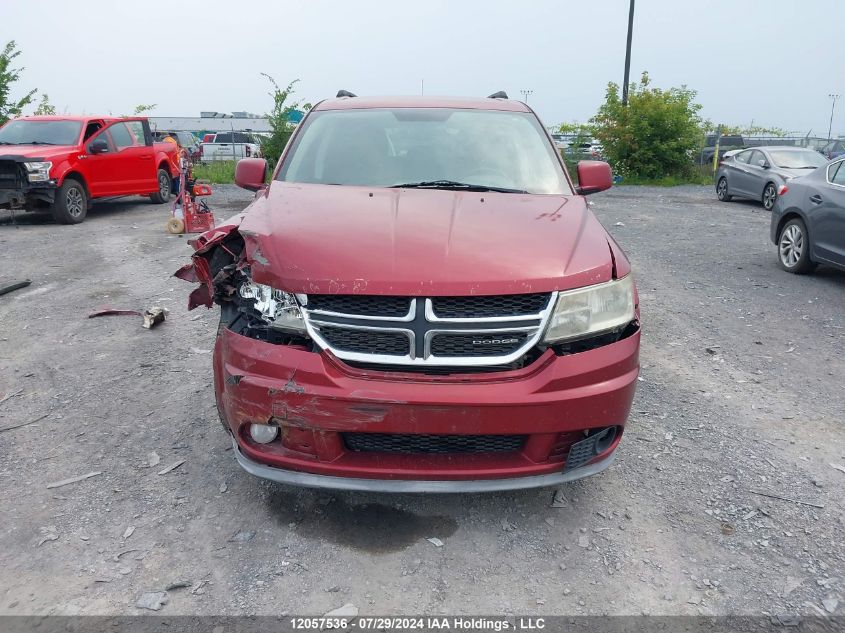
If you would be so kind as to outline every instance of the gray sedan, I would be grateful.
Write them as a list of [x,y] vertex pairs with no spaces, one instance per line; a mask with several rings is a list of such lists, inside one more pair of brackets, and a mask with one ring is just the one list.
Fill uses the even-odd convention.
[[819,264],[825,264],[845,270],[845,158],[840,158],[802,178],[792,180],[780,188],[779,195],[772,211],[770,239],[778,246],[778,259],[781,267],[790,272],[799,274],[810,272]]
[[738,197],[761,201],[765,209],[771,210],[777,198],[778,188],[793,178],[805,175],[811,171],[826,164],[826,159],[819,153],[810,149],[787,146],[770,146],[743,150],[723,159],[717,172],[716,181],[716,192],[720,201],[729,201],[734,197]]

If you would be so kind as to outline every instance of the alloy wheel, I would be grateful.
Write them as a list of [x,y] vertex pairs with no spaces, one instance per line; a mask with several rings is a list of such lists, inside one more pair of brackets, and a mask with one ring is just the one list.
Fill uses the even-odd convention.
[[166,175],[160,173],[159,178],[159,191],[162,198],[166,198],[168,196],[170,189],[170,184],[169,180]]
[[771,210],[775,202],[777,195],[774,185],[770,184],[764,189],[763,196],[763,205],[766,210]]
[[779,247],[779,252],[782,264],[789,268],[794,268],[800,260],[803,253],[804,245],[804,235],[800,228],[795,224],[791,224],[782,232]]
[[727,182],[725,178],[719,180],[717,188],[717,196],[720,200],[724,200],[726,196],[727,192]]
[[77,187],[72,187],[67,190],[66,197],[66,206],[68,214],[75,218],[79,218],[83,211],[84,202],[82,193]]

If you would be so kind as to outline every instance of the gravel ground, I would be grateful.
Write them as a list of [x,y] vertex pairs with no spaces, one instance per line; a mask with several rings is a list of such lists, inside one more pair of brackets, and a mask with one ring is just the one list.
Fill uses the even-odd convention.
[[[184,239],[163,233],[168,210],[136,199],[98,204],[82,226],[57,226],[40,217],[0,218],[1,282],[30,277],[33,285],[0,298],[0,399],[0,470],[0,614],[138,614],[142,594],[168,590],[161,614],[321,614],[350,602],[364,615],[401,613],[640,614],[814,614],[845,611],[843,490],[845,457],[845,360],[845,273],[821,269],[812,277],[796,277],[778,270],[768,236],[769,215],[751,203],[719,204],[710,187],[649,188],[620,187],[592,198],[595,212],[628,252],[638,277],[643,317],[642,380],[616,464],[602,475],[562,487],[563,507],[552,507],[553,489],[468,496],[389,496],[294,489],[253,479],[237,467],[214,410],[210,361],[217,311],[186,312],[188,285],[169,276],[190,255]],[[88,311],[102,305],[139,309],[160,304],[171,310],[166,324],[147,332],[132,315],[86,319]],[[211,204],[221,218],[244,207],[251,195],[231,187],[218,187]],[[76,483],[48,489],[50,484],[89,473],[100,473]],[[5,429],[47,415],[28,427]]]

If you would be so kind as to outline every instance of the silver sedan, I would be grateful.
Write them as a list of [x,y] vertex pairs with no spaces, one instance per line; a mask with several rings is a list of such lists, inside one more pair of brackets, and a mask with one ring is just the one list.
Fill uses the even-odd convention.
[[716,192],[720,201],[729,201],[734,197],[738,197],[761,201],[766,210],[771,210],[777,198],[779,188],[793,178],[805,175],[826,164],[827,160],[819,153],[809,149],[790,146],[770,146],[743,150],[723,159],[716,174]]

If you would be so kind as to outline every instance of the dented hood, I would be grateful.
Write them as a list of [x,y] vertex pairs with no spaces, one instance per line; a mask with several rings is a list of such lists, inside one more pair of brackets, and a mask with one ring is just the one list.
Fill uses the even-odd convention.
[[539,292],[574,288],[611,280],[614,263],[606,232],[579,196],[530,195],[411,189],[376,189],[276,182],[249,207],[240,225],[254,280],[291,292],[314,293],[356,293],[410,295],[455,295]]

